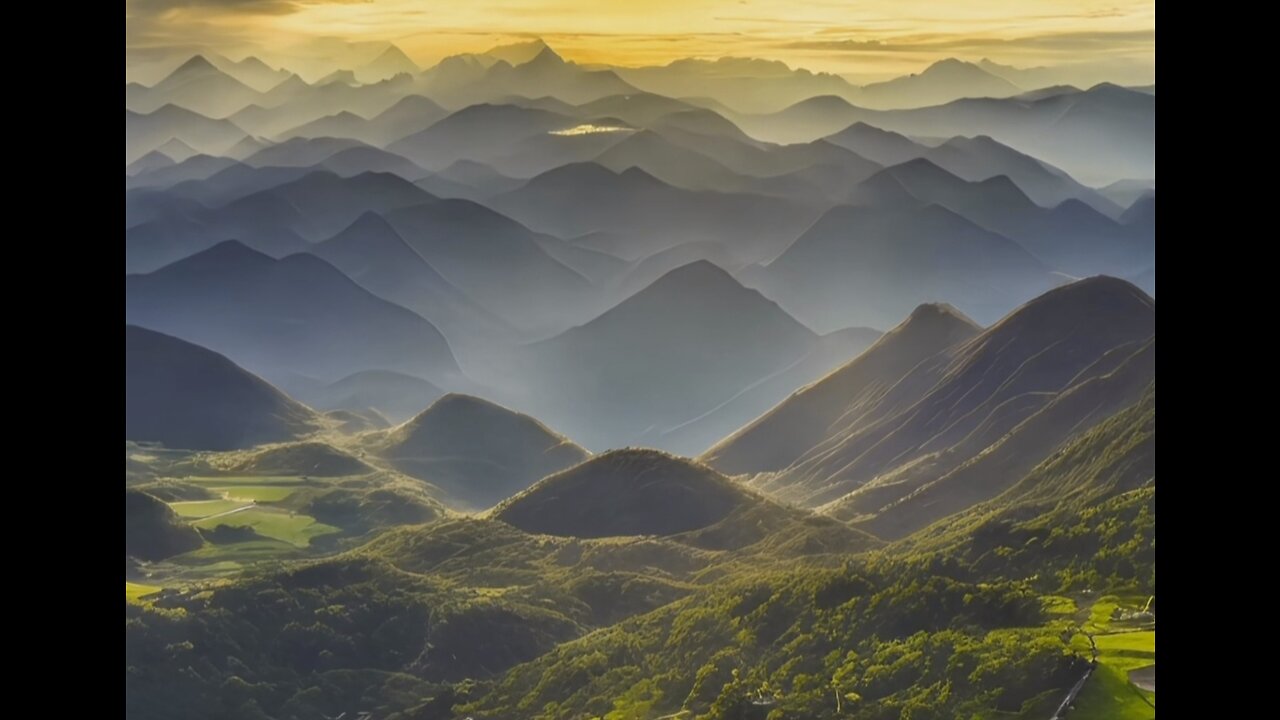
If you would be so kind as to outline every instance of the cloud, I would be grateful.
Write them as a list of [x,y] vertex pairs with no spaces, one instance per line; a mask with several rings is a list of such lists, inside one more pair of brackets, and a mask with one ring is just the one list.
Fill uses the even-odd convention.
[[1154,47],[1155,39],[1154,29],[1130,31],[1088,31],[1045,34],[1010,38],[953,36],[949,35],[918,35],[885,40],[842,39],[838,40],[804,40],[781,43],[777,46],[784,49],[855,53],[905,53],[970,51],[979,52],[1016,49],[1037,50],[1050,52],[1121,51]]
[[169,14],[178,11],[196,11],[206,14],[269,15],[282,15],[297,12],[311,5],[370,3],[374,0],[133,0],[127,4],[127,15],[131,9],[134,14],[148,16]]

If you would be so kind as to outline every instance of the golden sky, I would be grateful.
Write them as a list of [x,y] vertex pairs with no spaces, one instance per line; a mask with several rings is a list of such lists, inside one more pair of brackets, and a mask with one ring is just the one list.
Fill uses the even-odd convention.
[[778,59],[813,70],[873,74],[915,71],[946,56],[975,60],[983,57],[1020,66],[1117,60],[1153,64],[1155,0],[453,0],[126,0],[127,43],[132,46],[191,45],[233,48],[244,43],[281,47],[318,38],[395,42],[423,67],[453,53],[482,51],[501,43],[541,36],[567,59],[625,65],[659,64],[683,57],[750,56]]

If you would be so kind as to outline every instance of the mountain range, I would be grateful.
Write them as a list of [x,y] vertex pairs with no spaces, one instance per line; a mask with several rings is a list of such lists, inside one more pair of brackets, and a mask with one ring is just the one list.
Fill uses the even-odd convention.
[[[1000,40],[1001,59],[1018,47],[1044,55],[1123,44],[1126,56],[1032,68],[941,54],[897,77],[816,72],[764,57],[709,57],[643,64],[693,39],[613,34],[607,54],[591,27],[548,43],[511,29],[543,22],[541,11],[506,7],[502,28],[449,28],[443,7],[420,33],[420,10],[307,3],[134,3],[126,9],[126,715],[141,718],[767,718],[1011,717],[1154,717],[1155,310],[1155,78],[1135,54],[1147,33],[1027,35]],[[975,46],[938,35],[875,42],[823,29],[800,7],[776,35],[746,6],[724,22],[758,31],[698,36],[718,49],[833,58],[863,71]],[[500,36],[513,44],[436,57]],[[396,43],[371,39],[394,18]],[[1018,22],[1060,24],[1027,12]]]

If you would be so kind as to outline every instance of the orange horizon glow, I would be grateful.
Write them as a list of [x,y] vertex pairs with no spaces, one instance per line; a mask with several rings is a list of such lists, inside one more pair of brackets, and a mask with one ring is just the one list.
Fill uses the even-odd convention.
[[615,0],[605,3],[582,0],[476,0],[466,3],[422,2],[411,0],[330,1],[320,0],[243,0],[234,3],[136,0],[126,4],[127,47],[199,46],[249,52],[249,47],[304,49],[322,39],[337,39],[347,43],[392,42],[424,68],[447,56],[540,37],[571,61],[627,66],[656,65],[687,57],[757,57],[782,60],[791,66],[836,73],[897,74],[916,71],[945,56],[973,60],[985,58],[1022,67],[1104,61],[1146,66],[1154,65],[1155,4],[1149,0],[1020,0],[981,0],[959,3],[952,0],[808,0]]

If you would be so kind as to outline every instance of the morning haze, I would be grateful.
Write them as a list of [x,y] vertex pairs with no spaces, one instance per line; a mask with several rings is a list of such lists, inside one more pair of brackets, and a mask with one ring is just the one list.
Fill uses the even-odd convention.
[[1154,4],[1071,2],[785,2],[770,0],[473,3],[138,0],[126,3],[126,716],[131,718],[769,720],[788,718],[1154,718],[1155,147]]

